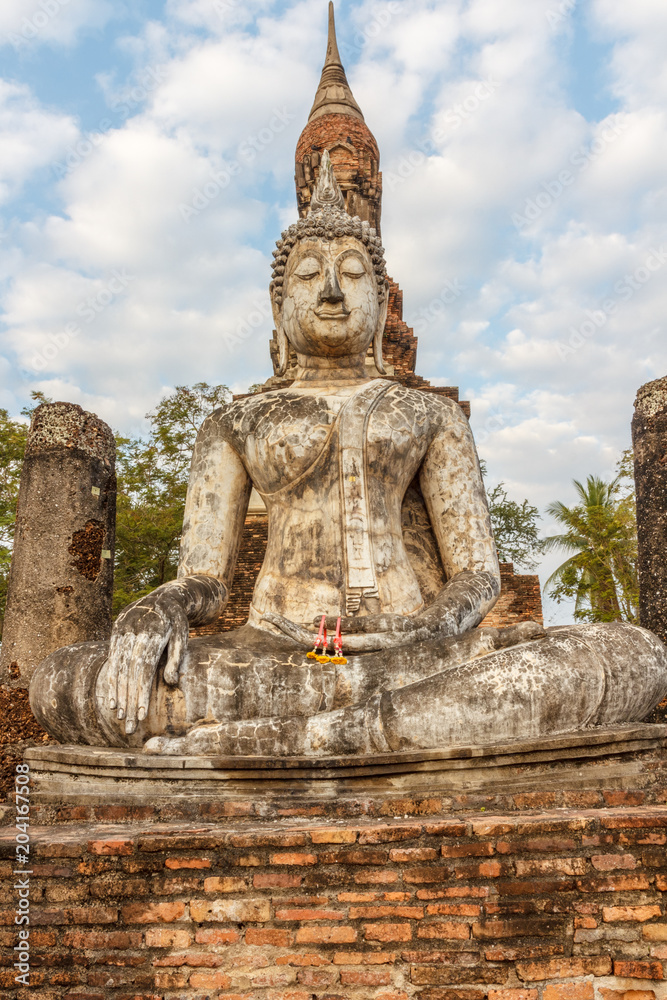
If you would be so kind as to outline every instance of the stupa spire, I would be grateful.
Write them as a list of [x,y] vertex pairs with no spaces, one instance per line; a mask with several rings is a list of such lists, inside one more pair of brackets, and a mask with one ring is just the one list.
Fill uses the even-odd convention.
[[328,39],[326,56],[320,82],[308,120],[310,122],[325,115],[334,114],[344,114],[364,121],[364,117],[350,89],[338,50],[335,27],[334,10],[334,3],[330,0],[329,5],[329,16]]

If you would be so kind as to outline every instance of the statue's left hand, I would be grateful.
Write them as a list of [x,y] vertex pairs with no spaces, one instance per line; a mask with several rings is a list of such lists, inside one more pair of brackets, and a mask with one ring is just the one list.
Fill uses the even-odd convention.
[[146,718],[153,683],[163,651],[168,645],[168,654],[164,674],[165,681],[170,684],[178,684],[180,665],[187,646],[189,628],[188,617],[180,602],[168,593],[156,591],[128,606],[118,617],[113,628],[107,665],[109,706],[117,712],[117,719],[125,721],[125,733],[130,734],[136,730],[137,722]]

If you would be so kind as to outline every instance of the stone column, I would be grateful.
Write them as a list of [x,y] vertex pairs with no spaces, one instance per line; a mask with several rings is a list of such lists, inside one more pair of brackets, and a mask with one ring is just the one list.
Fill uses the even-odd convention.
[[667,376],[648,383],[639,389],[635,403],[635,412],[632,425],[637,503],[637,518],[639,553],[640,620],[642,626],[654,632],[667,644]]
[[110,635],[116,500],[115,443],[111,429],[95,415],[72,403],[41,404],[33,413],[20,483],[16,528],[0,660],[0,682],[27,688],[34,669],[48,654],[61,647],[83,641],[104,639]]

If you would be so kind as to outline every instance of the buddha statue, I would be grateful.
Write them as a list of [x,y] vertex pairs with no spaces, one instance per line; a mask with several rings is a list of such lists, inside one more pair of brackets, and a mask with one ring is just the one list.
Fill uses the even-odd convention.
[[[388,304],[384,251],[371,225],[347,214],[328,156],[325,152],[308,214],[284,232],[275,252],[270,291],[282,372],[292,349],[299,363],[291,386],[240,398],[206,418],[198,435],[191,468],[177,578],[128,606],[117,618],[109,642],[84,643],[56,651],[40,664],[30,685],[31,706],[43,726],[61,742],[139,748],[151,754],[294,756],[365,755],[411,749],[531,739],[642,720],[667,693],[667,650],[653,633],[624,622],[544,628],[531,622],[504,629],[478,627],[500,596],[499,566],[476,449],[466,417],[454,401],[383,378],[382,336]],[[228,598],[252,486],[265,501],[269,519],[267,552],[256,584],[247,625],[220,635],[189,638],[190,628],[219,618]],[[402,509],[416,482],[443,571],[437,588],[425,585],[424,568],[406,543]],[[365,359],[372,344],[378,377],[369,377]]]

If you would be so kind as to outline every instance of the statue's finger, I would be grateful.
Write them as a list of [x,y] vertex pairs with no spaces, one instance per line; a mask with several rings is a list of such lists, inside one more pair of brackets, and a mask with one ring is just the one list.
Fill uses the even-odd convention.
[[136,730],[137,722],[146,719],[154,679],[158,664],[167,641],[166,637],[157,635],[140,635],[134,645],[131,673],[131,683],[128,695],[128,708],[126,724],[126,734],[133,734]]
[[133,637],[130,634],[120,637],[118,645],[117,674],[117,718],[122,721],[125,717],[127,708],[128,694],[129,671],[131,661]]
[[270,612],[266,612],[261,619],[269,622],[277,627],[285,634],[306,648],[312,647],[315,638],[312,632],[280,615]]
[[178,684],[181,664],[183,660],[188,643],[189,631],[187,618],[182,621],[177,621],[174,626],[169,642],[168,657],[164,672],[164,679],[167,684],[174,685]]
[[118,679],[117,664],[119,653],[119,642],[117,637],[112,635],[109,646],[109,650],[107,660],[103,669],[106,670],[106,694],[108,706],[111,710],[115,710],[117,706],[117,685]]

